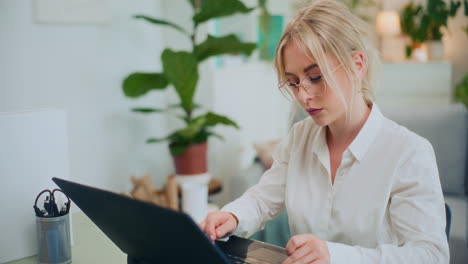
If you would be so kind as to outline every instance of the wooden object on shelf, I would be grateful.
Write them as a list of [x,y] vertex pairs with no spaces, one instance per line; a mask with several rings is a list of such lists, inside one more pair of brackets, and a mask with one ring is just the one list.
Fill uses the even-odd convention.
[[217,194],[218,193],[222,191],[222,189],[223,185],[221,180],[217,178],[212,178],[209,183],[208,187],[208,191],[209,195]]
[[166,195],[168,203],[168,207],[175,210],[178,210],[179,202],[178,196],[177,193],[177,183],[175,177],[175,175],[171,175],[167,177],[166,190]]
[[153,197],[154,188],[150,174],[146,174],[140,178],[138,178],[134,176],[130,177],[134,187],[130,194],[131,194],[131,196],[137,199],[149,202],[154,202],[158,200],[158,198],[157,197]]
[[177,192],[177,186],[174,176],[167,176],[167,182],[164,188],[160,190],[155,189],[152,180],[151,176],[148,174],[146,174],[140,178],[133,176],[132,175],[131,180],[133,185],[133,189],[130,193],[130,197],[140,200],[152,203],[157,205],[175,210],[179,210]]
[[[148,202],[164,207],[179,211],[179,198],[183,195],[180,187],[176,181],[175,175],[168,175],[166,183],[164,188],[159,190],[154,188],[152,181],[151,175],[147,174],[139,178],[132,176],[131,179],[133,186],[133,188],[129,196],[136,199]],[[213,195],[218,193],[222,191],[222,181],[216,178],[212,178],[208,185],[208,194]]]

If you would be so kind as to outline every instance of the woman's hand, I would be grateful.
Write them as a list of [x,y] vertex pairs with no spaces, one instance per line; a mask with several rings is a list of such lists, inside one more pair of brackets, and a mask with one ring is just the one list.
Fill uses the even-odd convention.
[[282,264],[306,264],[310,263],[317,264],[330,264],[330,257],[328,247],[325,241],[319,239],[311,234],[303,234],[294,236],[290,239],[286,246],[286,250],[289,257]]
[[233,232],[234,232],[237,227],[238,223],[238,218],[233,214],[228,212],[219,211],[209,213],[207,217],[198,225],[204,232],[208,234],[208,235],[212,241],[216,240],[216,239],[224,237]]

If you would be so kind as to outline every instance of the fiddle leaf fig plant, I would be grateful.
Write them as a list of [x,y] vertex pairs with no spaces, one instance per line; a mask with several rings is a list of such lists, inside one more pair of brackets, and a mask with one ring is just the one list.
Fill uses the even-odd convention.
[[194,98],[199,78],[198,66],[210,57],[226,54],[241,54],[250,56],[257,44],[243,42],[233,34],[219,37],[208,35],[206,39],[199,43],[196,38],[198,26],[212,19],[232,15],[238,13],[249,13],[255,8],[248,8],[240,0],[187,0],[193,9],[193,28],[191,32],[181,26],[169,21],[144,15],[137,15],[133,17],[158,26],[163,26],[171,28],[186,36],[192,47],[190,51],[175,51],[169,48],[164,49],[160,57],[163,70],[162,72],[137,72],[129,74],[122,83],[122,88],[125,95],[131,98],[139,98],[152,91],[164,90],[169,87],[174,88],[180,101],[178,104],[174,104],[161,108],[143,107],[131,109],[132,111],[145,114],[162,113],[175,109],[179,109],[184,113],[178,117],[185,122],[185,126],[161,138],[149,138],[146,143],[153,143],[165,141],[169,141],[169,148],[172,155],[176,156],[183,153],[190,145],[206,142],[209,136],[214,136],[222,139],[222,136],[218,135],[212,131],[213,127],[219,125],[230,126],[239,129],[238,125],[232,120],[227,117],[209,111],[199,115],[195,115],[194,110],[198,110],[202,107],[194,102]]

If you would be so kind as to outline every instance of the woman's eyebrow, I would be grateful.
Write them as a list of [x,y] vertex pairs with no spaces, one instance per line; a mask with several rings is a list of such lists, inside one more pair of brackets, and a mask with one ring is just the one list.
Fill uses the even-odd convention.
[[312,69],[316,67],[317,67],[319,66],[315,63],[316,64],[313,64],[305,68],[303,71],[305,73]]
[[[315,62],[315,64],[310,65],[305,68],[304,68],[303,72],[305,73],[314,68],[318,67],[318,66]],[[285,75],[292,75],[294,76],[295,74],[287,72],[285,72]]]

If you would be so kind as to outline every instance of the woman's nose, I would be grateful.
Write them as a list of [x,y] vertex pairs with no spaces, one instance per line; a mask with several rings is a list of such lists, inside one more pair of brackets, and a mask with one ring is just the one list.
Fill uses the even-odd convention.
[[300,101],[298,102],[304,103],[308,102],[308,101],[313,99],[317,96],[312,95],[301,85],[298,87],[297,98]]

